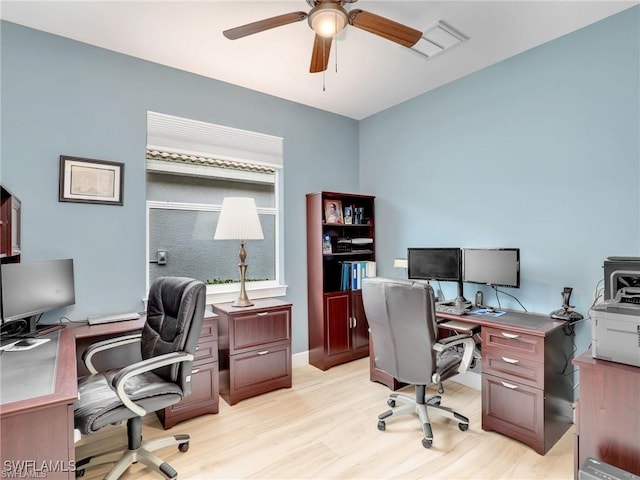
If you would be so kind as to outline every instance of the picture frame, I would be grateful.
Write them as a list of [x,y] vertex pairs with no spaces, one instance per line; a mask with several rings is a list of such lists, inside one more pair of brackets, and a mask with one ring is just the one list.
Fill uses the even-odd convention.
[[123,206],[124,172],[124,163],[61,155],[60,160],[59,185],[59,202],[67,202],[112,205]]
[[344,223],[347,224],[352,224],[353,222],[353,207],[351,206],[345,206],[344,209]]
[[342,206],[342,202],[339,200],[324,200],[325,222],[327,224],[342,224],[344,223]]

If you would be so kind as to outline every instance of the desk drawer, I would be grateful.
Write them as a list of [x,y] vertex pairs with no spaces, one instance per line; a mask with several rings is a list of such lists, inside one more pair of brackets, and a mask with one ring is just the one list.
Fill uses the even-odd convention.
[[500,377],[509,382],[519,382],[537,388],[544,389],[544,364],[526,359],[518,358],[513,358],[506,355],[499,355],[492,353],[485,352],[483,348],[482,369],[484,373],[491,374]]
[[194,358],[194,365],[199,365],[205,363],[218,361],[218,344],[217,340],[207,340],[201,338],[196,347]]
[[[230,373],[231,391],[239,397],[251,396],[278,388],[291,386],[291,346],[287,344],[236,355],[230,357]],[[251,395],[247,395],[250,391]]]
[[232,316],[229,321],[229,351],[230,355],[257,349],[263,350],[271,345],[291,342],[290,336],[291,332],[290,323],[290,308],[283,308],[281,309],[274,309]]
[[492,354],[498,356],[505,356],[513,359],[522,360],[527,360],[544,363],[544,337],[521,333],[509,330],[508,328],[504,328],[482,327],[482,348],[483,354]]
[[517,383],[509,382],[497,377],[482,373],[482,430],[495,431],[502,433],[527,444],[533,448],[540,454],[544,455],[544,394],[542,390]]

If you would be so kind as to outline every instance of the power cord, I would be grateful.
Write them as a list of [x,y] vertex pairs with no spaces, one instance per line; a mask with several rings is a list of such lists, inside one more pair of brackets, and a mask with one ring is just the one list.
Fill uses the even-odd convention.
[[518,298],[511,294],[502,290],[500,290],[496,287],[495,286],[491,286],[493,290],[494,290],[496,295],[496,299],[498,303],[498,307],[501,308],[500,302],[499,298],[498,293],[501,293],[509,296],[516,300],[516,301],[522,308],[524,312],[527,312],[527,310],[524,306],[519,300]]

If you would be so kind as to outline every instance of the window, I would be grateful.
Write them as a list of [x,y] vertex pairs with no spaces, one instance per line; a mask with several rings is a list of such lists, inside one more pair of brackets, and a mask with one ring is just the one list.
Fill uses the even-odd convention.
[[285,287],[281,279],[283,268],[281,264],[281,217],[279,201],[279,192],[282,163],[282,139],[255,133],[149,112],[146,160],[147,178],[147,207],[148,285],[159,276],[187,276],[207,282],[207,299],[209,303],[235,300],[239,289],[238,254],[240,245],[238,240],[213,240],[223,198],[229,196],[247,196],[255,199],[264,235],[264,240],[247,240],[247,268],[246,287],[251,298],[285,295]]

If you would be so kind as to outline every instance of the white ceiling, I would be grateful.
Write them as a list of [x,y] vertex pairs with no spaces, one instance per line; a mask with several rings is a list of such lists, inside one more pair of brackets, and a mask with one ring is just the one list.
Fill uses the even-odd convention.
[[0,18],[16,23],[161,64],[242,86],[359,120],[490,65],[636,5],[639,1],[591,0],[555,1],[433,1],[363,0],[345,5],[347,9],[359,8],[391,19],[423,31],[441,19],[468,37],[468,41],[442,54],[428,59],[394,43],[348,25],[332,48],[327,73],[309,74],[309,66],[314,35],[306,20],[232,41],[222,36],[223,30],[262,19],[294,11],[310,11],[306,0],[267,1],[167,0],[56,1],[1,0]]

